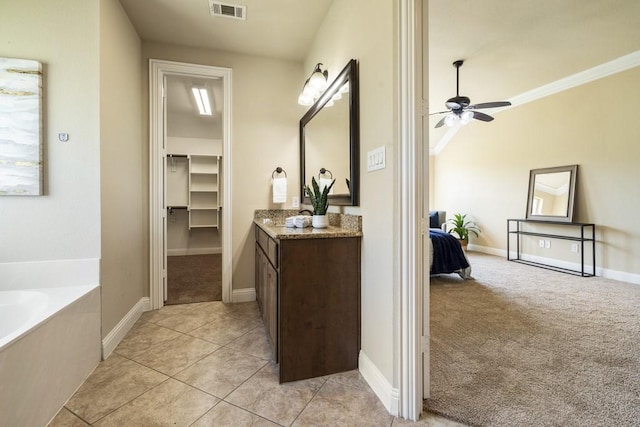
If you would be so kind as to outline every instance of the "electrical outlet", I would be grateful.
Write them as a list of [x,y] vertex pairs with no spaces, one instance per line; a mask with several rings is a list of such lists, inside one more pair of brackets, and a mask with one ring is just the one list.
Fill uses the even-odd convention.
[[545,246],[545,241],[541,239],[539,241],[539,246],[540,248],[544,248]]
[[299,196],[293,196],[292,199],[292,207],[295,208],[299,208],[300,204],[299,203]]
[[547,248],[547,249],[551,248],[551,244],[550,240],[546,240],[545,243],[545,248]]
[[571,246],[571,252],[578,253],[579,251],[579,245],[577,243],[573,243]]

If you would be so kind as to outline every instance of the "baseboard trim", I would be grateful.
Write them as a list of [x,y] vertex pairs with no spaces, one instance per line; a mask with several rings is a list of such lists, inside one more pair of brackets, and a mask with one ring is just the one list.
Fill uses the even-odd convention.
[[102,339],[102,359],[105,360],[113,351],[130,330],[143,313],[151,309],[150,297],[144,297],[139,300],[111,331]]
[[392,387],[391,385],[371,360],[367,357],[365,353],[361,350],[359,354],[359,370],[364,379],[369,385],[391,415],[398,416],[399,412],[399,389]]
[[237,303],[255,301],[256,299],[256,293],[255,288],[245,288],[243,289],[237,289],[232,291],[232,302]]
[[172,249],[167,249],[167,256],[178,256],[195,255],[222,254],[222,248],[194,248]]
[[[596,275],[605,278],[624,282],[636,285],[640,285],[640,274],[626,272],[598,267],[596,265]],[[561,261],[554,259],[531,255],[521,255],[524,259],[557,267],[570,269],[580,271],[580,264],[571,262]],[[499,249],[476,245],[469,244],[468,249],[474,251],[499,256],[506,258],[507,254],[506,250]],[[585,266],[586,272],[591,272],[591,266]],[[516,258],[516,252],[511,252],[511,257]]]

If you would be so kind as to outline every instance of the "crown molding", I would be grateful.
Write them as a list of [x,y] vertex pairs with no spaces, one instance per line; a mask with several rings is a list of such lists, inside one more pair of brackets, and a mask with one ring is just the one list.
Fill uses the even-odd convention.
[[[591,68],[515,96],[508,100],[513,104],[509,107],[506,107],[493,110],[491,114],[497,114],[502,111],[516,107],[575,87],[640,66],[640,50],[639,50]],[[458,131],[461,126],[458,124],[450,129],[438,142],[435,147],[429,149],[429,155],[437,155],[441,153],[444,148]]]

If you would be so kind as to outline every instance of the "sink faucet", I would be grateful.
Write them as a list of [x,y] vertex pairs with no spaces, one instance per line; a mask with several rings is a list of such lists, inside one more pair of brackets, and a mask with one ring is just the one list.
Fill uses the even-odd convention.
[[307,213],[311,216],[313,216],[313,212],[311,210],[307,209],[304,209],[299,211],[299,214],[302,214],[306,212]]

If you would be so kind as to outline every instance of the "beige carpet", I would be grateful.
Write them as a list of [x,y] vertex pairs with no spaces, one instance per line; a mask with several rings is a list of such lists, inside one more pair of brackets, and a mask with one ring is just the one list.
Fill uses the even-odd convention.
[[172,256],[167,258],[167,299],[164,304],[182,304],[213,301],[220,301],[222,296],[221,281],[221,254],[213,254],[209,255]]
[[431,398],[425,401],[425,408],[469,425],[490,426],[640,426],[640,286],[599,278],[583,278],[510,262],[498,257],[469,253],[475,279],[464,281],[455,275],[432,279],[430,296],[431,342]]

